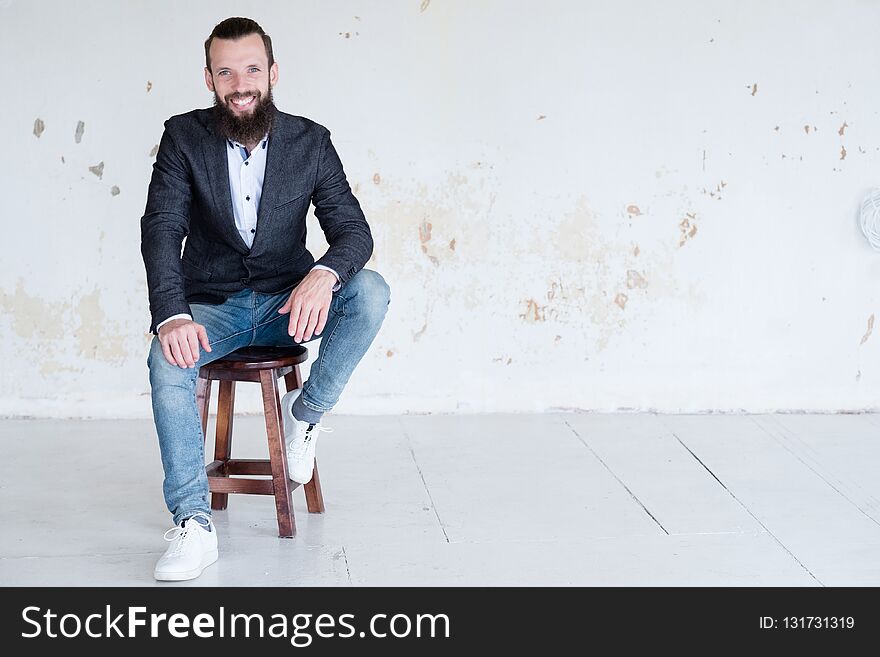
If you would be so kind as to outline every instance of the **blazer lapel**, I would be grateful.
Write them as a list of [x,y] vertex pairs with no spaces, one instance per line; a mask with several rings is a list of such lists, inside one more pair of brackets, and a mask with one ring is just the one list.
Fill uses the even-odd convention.
[[228,162],[226,150],[227,146],[225,138],[216,134],[210,134],[202,141],[202,147],[208,179],[211,188],[217,215],[221,218],[221,225],[230,243],[241,253],[247,254],[250,250],[238,231],[236,227],[229,184]]
[[292,137],[283,116],[276,114],[276,119],[272,128],[267,148],[267,159],[257,218],[256,234],[251,249],[251,254],[257,254],[265,250],[265,246],[273,239],[284,238],[275,233],[272,224],[272,213],[274,208],[298,194],[297,185],[304,185],[304,176],[298,175],[297,150],[294,146]]
[[257,215],[257,233],[259,234],[260,226],[274,207],[281,201],[284,188],[289,171],[290,165],[288,161],[290,156],[291,150],[286,142],[286,136],[282,131],[272,132],[267,145],[267,157],[259,207]]

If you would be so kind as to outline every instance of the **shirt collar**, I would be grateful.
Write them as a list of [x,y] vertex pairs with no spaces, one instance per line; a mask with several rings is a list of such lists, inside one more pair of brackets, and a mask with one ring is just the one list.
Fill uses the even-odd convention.
[[[227,143],[229,147],[233,149],[237,147],[246,149],[245,145],[241,144],[237,142],[227,138]],[[266,149],[269,136],[268,131],[264,136],[261,141],[261,145],[263,149]]]

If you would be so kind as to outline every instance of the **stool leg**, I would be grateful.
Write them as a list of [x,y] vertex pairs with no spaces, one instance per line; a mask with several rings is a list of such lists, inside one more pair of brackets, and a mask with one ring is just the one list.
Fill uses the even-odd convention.
[[202,424],[202,433],[206,438],[211,390],[211,380],[205,378],[199,377],[196,383],[196,398]]
[[[308,511],[311,513],[323,513],[325,510],[323,497],[318,474],[317,459],[315,460],[312,479],[304,487]],[[292,371],[284,376],[286,387],[288,391],[302,387],[303,383],[299,365],[295,365]]]
[[287,393],[296,388],[302,388],[303,384],[302,376],[299,364],[293,366],[293,370],[284,376]]
[[324,513],[325,509],[318,471],[317,459],[315,459],[312,478],[304,487],[308,511],[311,513]]
[[293,537],[295,533],[295,524],[290,486],[291,482],[288,476],[284,439],[281,421],[280,402],[277,383],[276,370],[272,369],[260,370],[261,390],[268,437],[268,444],[276,507],[276,511],[280,537]]
[[[221,380],[219,384],[218,405],[215,445],[214,460],[228,461],[231,455],[233,422],[234,414],[235,381],[227,380]],[[228,505],[228,493],[212,493],[211,509],[216,510],[225,510]],[[223,473],[227,474],[224,466]]]

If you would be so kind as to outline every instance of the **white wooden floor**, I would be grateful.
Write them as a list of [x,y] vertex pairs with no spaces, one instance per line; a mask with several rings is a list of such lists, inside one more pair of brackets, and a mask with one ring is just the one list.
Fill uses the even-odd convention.
[[[335,433],[322,435],[318,455],[326,506],[325,515],[308,515],[301,489],[295,495],[298,534],[294,539],[278,539],[272,498],[231,495],[228,511],[214,513],[220,540],[220,560],[194,582],[162,585],[393,585],[416,586],[473,585],[880,586],[880,417],[872,415],[705,415],[693,416],[553,414],[529,415],[327,417]],[[0,422],[0,585],[154,585],[151,568],[166,546],[161,534],[171,525],[161,495],[162,474],[152,421],[76,421],[4,420]],[[262,417],[236,417],[233,455],[260,459],[266,452]]]

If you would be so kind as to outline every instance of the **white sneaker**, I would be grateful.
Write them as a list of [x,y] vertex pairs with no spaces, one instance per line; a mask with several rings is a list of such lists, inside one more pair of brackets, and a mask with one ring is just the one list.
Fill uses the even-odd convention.
[[[199,576],[206,567],[218,560],[217,537],[216,530],[209,516],[203,513],[197,513],[165,533],[165,540],[172,542],[155,566],[154,576],[156,580],[169,581],[177,581],[193,579]],[[210,532],[195,519],[195,515],[207,518],[211,526]]]
[[295,399],[301,392],[301,388],[297,388],[283,395],[281,403],[283,419],[284,432],[288,463],[288,475],[291,480],[301,484],[306,484],[312,479],[317,439],[319,432],[333,432],[332,428],[324,427],[319,423],[310,423],[298,420],[292,415],[292,406]]

